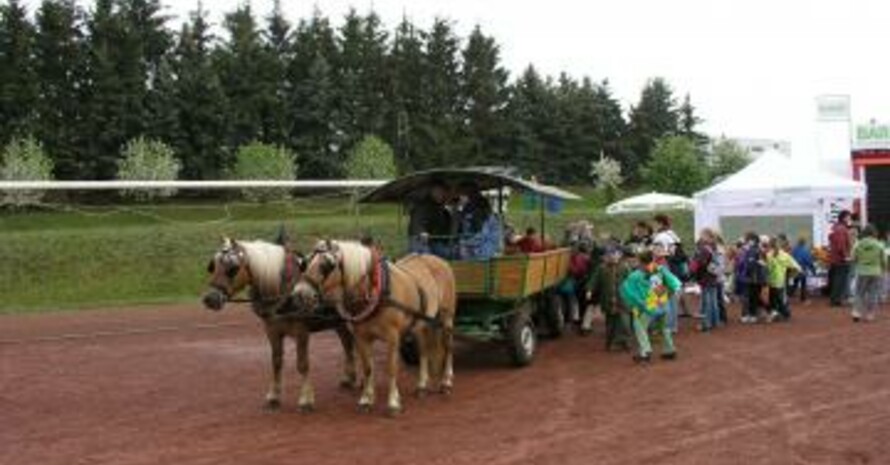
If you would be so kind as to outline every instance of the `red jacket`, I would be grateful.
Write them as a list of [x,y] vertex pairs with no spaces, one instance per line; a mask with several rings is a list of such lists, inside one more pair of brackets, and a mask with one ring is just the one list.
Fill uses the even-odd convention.
[[571,256],[569,268],[570,274],[574,279],[584,279],[588,273],[590,268],[590,257],[588,254],[576,253]]
[[849,228],[845,225],[841,223],[837,223],[833,226],[829,237],[830,263],[835,265],[849,263],[851,259],[852,245],[852,239]]
[[537,235],[531,236],[526,235],[522,237],[517,243],[517,245],[522,252],[527,254],[532,253],[539,253],[545,250],[544,244],[539,235],[535,234]]

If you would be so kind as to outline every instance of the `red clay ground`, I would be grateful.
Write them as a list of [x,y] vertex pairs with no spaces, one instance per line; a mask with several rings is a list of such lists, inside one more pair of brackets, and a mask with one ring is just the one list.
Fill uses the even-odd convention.
[[294,363],[288,363],[285,410],[269,414],[260,408],[266,385],[267,347],[256,321],[242,308],[215,314],[193,307],[0,317],[0,464],[240,464],[253,463],[358,464],[483,463],[623,464],[638,463],[681,464],[881,464],[890,462],[890,347],[886,342],[890,320],[859,326],[821,304],[806,308],[798,306],[793,324],[747,327],[737,325],[706,336],[686,330],[679,336],[680,360],[644,367],[633,366],[628,356],[603,353],[601,333],[586,339],[573,336],[544,344],[533,367],[520,370],[509,368],[499,348],[483,345],[463,348],[457,363],[457,386],[452,398],[436,396],[420,401],[408,395],[414,375],[402,379],[407,412],[396,420],[355,413],[353,394],[336,389],[337,344],[329,333],[312,340],[318,411],[309,415],[296,413]]

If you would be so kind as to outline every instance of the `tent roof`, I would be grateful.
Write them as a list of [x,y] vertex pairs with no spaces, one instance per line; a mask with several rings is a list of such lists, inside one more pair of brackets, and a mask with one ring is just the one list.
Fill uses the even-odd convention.
[[539,194],[548,197],[570,200],[580,200],[580,197],[570,192],[555,187],[524,180],[509,174],[506,170],[498,168],[456,168],[452,169],[438,169],[416,172],[391,181],[377,188],[363,196],[359,201],[363,203],[400,202],[423,193],[434,182],[443,182],[453,185],[457,185],[464,182],[472,182],[478,185],[481,190],[497,189],[503,187],[509,187]]
[[608,206],[606,210],[606,214],[615,214],[658,211],[663,210],[690,210],[694,209],[695,202],[693,199],[676,195],[653,192],[624,199]]
[[746,167],[723,181],[695,194],[695,198],[703,200],[741,195],[763,197],[821,197],[858,198],[864,194],[864,185],[860,182],[842,177],[820,169],[816,164],[797,161],[778,152],[770,151],[765,153]]

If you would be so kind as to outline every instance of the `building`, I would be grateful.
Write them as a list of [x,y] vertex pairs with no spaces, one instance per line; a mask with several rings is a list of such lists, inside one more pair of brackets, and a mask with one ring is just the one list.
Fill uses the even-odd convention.
[[857,125],[852,135],[852,147],[851,154],[854,179],[864,181],[868,187],[867,198],[865,204],[861,209],[865,220],[875,225],[885,233],[890,232],[890,124],[882,124],[872,121],[867,124]]

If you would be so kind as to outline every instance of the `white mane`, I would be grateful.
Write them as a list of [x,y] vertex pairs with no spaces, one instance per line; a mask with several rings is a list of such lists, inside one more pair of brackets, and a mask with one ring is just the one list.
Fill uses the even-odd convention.
[[263,295],[273,295],[279,292],[282,270],[285,259],[285,249],[278,245],[262,241],[239,241],[238,245],[242,248],[252,277],[253,283]]
[[369,273],[372,265],[372,254],[370,249],[364,245],[358,242],[344,241],[337,241],[333,243],[342,259],[344,279],[347,286],[352,287],[356,285],[365,275]]

